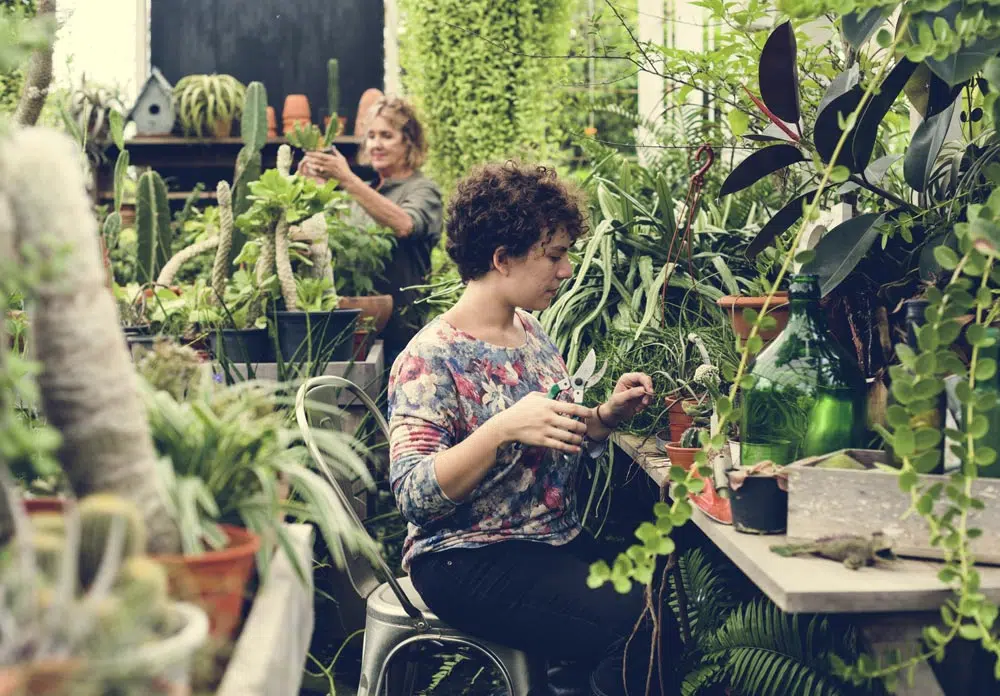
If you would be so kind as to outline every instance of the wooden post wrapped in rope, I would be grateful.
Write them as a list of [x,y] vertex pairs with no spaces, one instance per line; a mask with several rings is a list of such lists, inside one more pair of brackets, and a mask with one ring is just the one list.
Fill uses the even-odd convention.
[[220,239],[218,235],[214,235],[201,241],[186,247],[174,254],[161,270],[155,282],[159,285],[169,286],[172,282],[176,274],[184,264],[197,256],[217,247]]
[[217,198],[220,224],[219,239],[212,270],[212,286],[216,300],[222,302],[229,273],[229,260],[233,237],[234,222],[233,215],[233,202],[232,193],[229,183],[223,180],[217,183]]

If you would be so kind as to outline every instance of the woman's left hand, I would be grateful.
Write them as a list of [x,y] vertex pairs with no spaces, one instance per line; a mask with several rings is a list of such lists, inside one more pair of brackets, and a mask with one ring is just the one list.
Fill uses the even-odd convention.
[[338,151],[334,148],[331,152],[312,151],[305,153],[303,163],[309,174],[327,179],[334,179],[341,182],[352,175],[347,159]]
[[600,416],[607,425],[616,425],[640,412],[651,403],[654,392],[652,380],[647,374],[639,372],[625,373],[620,376],[609,400],[600,406]]

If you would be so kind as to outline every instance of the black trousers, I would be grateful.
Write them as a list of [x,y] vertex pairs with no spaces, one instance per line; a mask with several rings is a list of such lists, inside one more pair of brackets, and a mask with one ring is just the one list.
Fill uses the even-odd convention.
[[[621,676],[621,661],[626,638],[631,634],[645,606],[644,588],[635,584],[627,594],[620,594],[609,583],[595,590],[586,586],[589,565],[600,557],[600,550],[593,540],[583,534],[568,544],[559,546],[527,541],[504,541],[473,549],[456,549],[426,554],[413,560],[410,571],[412,582],[430,608],[449,624],[468,633],[556,661],[573,661],[583,684],[588,683],[594,670],[600,693],[626,694]],[[632,696],[644,694],[650,654],[651,623],[647,618],[629,645],[626,661],[628,693]],[[663,653],[668,695],[677,692],[671,657],[678,644],[676,625],[668,606],[663,611]],[[660,693],[656,676],[652,693]]]

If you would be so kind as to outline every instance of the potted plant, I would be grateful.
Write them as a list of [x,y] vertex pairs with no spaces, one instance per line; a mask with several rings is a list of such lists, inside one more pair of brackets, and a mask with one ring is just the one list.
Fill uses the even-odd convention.
[[[275,295],[273,317],[282,361],[302,360],[317,361],[350,359],[351,345],[349,338],[360,311],[356,309],[338,309],[330,300],[333,287],[328,258],[312,262],[312,277],[329,280],[329,287],[321,294],[306,298],[308,307],[299,306],[300,285],[296,280],[296,267],[305,265],[293,252],[292,227],[314,228],[318,225],[321,242],[325,242],[325,225],[322,218],[329,206],[347,195],[335,190],[336,183],[331,181],[321,187],[310,179],[290,173],[291,151],[287,144],[279,148],[277,168],[266,171],[258,181],[249,184],[251,207],[237,219],[237,225],[259,244],[260,253],[254,269],[258,282],[276,274],[278,291]],[[311,275],[299,270],[298,276],[306,277]]]
[[198,607],[168,599],[166,569],[145,554],[146,532],[139,509],[128,500],[111,494],[95,494],[78,500],[68,498],[61,509],[31,515],[23,506],[9,478],[3,474],[0,485],[4,497],[0,501],[12,525],[0,562],[0,584],[5,590],[0,606],[5,638],[0,648],[0,694],[56,694],[83,687],[87,693],[135,692],[172,695],[189,684],[194,652],[204,644],[208,633],[208,619]]
[[[787,252],[782,245],[780,238],[775,238],[773,247],[769,247],[758,254],[755,260],[757,277],[748,281],[743,281],[744,291],[739,295],[725,295],[717,300],[717,305],[725,311],[737,336],[744,341],[748,339],[757,315],[762,311],[775,275],[782,263]],[[766,344],[775,338],[787,325],[789,312],[787,291],[777,291],[768,304],[767,314],[759,331],[760,337]]]
[[339,307],[343,309],[360,309],[362,318],[371,318],[376,335],[386,327],[393,310],[393,298],[391,294],[378,292],[376,288],[395,247],[396,241],[390,230],[376,225],[361,227],[350,224],[342,215],[330,214],[327,218],[330,248],[332,256],[336,291],[340,297]]
[[204,137],[209,133],[218,138],[230,137],[233,120],[241,115],[246,88],[242,83],[230,75],[206,74],[187,75],[175,85],[173,93],[181,126],[186,134]]
[[[317,525],[338,563],[343,561],[345,549],[370,551],[368,537],[355,531],[331,487],[308,467],[309,458],[300,433],[280,406],[288,406],[280,384],[252,380],[224,386],[213,381],[209,366],[199,363],[190,348],[162,344],[137,363],[154,444],[160,459],[160,479],[166,491],[171,511],[181,531],[182,553],[157,557],[166,565],[174,590],[207,608],[214,636],[229,636],[238,624],[244,589],[256,559],[263,572],[276,548],[287,548],[287,532],[281,521],[287,513]],[[350,434],[322,431],[320,444],[336,474],[372,480]],[[282,494],[283,481],[291,487],[288,498]],[[311,569],[295,568],[302,578]]]
[[740,467],[727,473],[731,492],[730,501],[733,526],[737,531],[754,534],[779,534],[785,531],[787,524],[788,496],[787,489],[788,473],[786,467],[765,459],[748,467]]

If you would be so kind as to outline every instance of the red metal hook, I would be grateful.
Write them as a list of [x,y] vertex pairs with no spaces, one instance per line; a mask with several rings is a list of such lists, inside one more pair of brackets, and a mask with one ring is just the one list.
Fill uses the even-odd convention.
[[714,151],[710,144],[706,143],[699,147],[695,154],[695,160],[698,161],[705,159],[705,163],[696,171],[692,178],[693,182],[702,185],[704,181],[704,176],[712,165],[714,161]]

